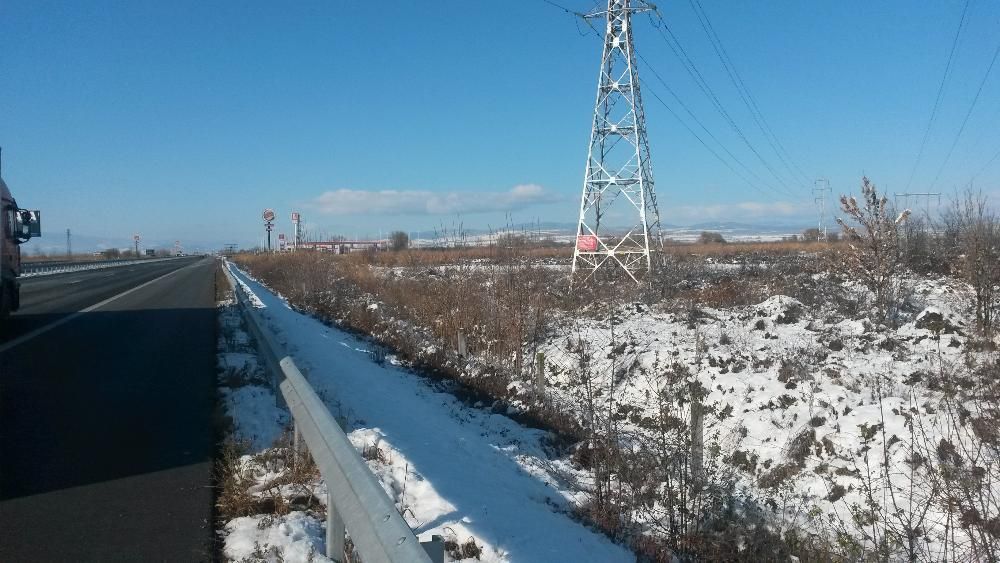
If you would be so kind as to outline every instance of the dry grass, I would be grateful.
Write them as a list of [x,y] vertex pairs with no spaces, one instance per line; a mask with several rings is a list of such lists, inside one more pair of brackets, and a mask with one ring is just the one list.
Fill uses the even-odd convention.
[[[321,504],[314,492],[319,479],[319,471],[311,457],[305,452],[296,452],[292,445],[290,432],[286,432],[273,447],[255,454],[248,454],[248,443],[230,441],[224,442],[215,470],[218,489],[217,506],[219,516],[225,521],[242,516],[263,514],[284,515],[293,510],[316,510]],[[276,474],[273,479],[262,482],[263,475]]]
[[[529,410],[539,426],[553,430],[562,438],[576,442],[589,435],[572,415],[545,402],[544,397],[512,396],[510,381],[529,377],[535,345],[546,338],[554,323],[570,315],[603,315],[600,303],[645,303],[684,308],[697,315],[698,306],[727,307],[757,303],[778,292],[808,301],[802,291],[817,291],[805,283],[813,272],[835,263],[839,245],[782,242],[714,245],[676,245],[668,248],[669,267],[646,288],[627,284],[610,289],[601,283],[569,290],[567,271],[545,265],[570,263],[571,248],[490,247],[339,256],[314,252],[235,256],[234,260],[304,311],[370,335],[427,372],[455,379],[486,400],[535,402]],[[589,462],[595,472],[635,480],[635,489],[620,489],[612,496],[581,506],[578,515],[613,538],[633,543],[633,548],[654,560],[665,560],[677,550],[699,556],[754,560],[754,555],[780,553],[779,540],[759,533],[760,543],[749,549],[723,535],[700,531],[665,544],[635,533],[635,501],[626,491],[656,490],[649,480],[649,460],[625,459],[620,452],[609,450]],[[457,332],[462,329],[478,367],[472,371],[455,352]],[[729,523],[726,530],[740,529],[745,542],[755,534],[744,522]],[[375,460],[384,453],[367,447],[364,455]],[[453,538],[456,553],[462,554],[466,547]],[[429,342],[437,345],[435,353],[427,354]]]
[[665,253],[672,256],[734,257],[749,255],[756,255],[776,257],[805,253],[817,253],[840,248],[844,243],[788,241],[775,241],[773,242],[733,242],[722,244],[679,243],[666,245],[664,249]]
[[[367,253],[357,253],[335,256],[338,260],[390,267],[407,267],[452,265],[473,261],[494,260],[506,253],[516,253],[519,257],[529,261],[556,264],[570,264],[574,252],[571,244],[549,245],[536,245],[514,242],[510,244],[498,244],[451,248],[437,248],[409,249],[393,252]],[[753,255],[778,257],[806,253],[820,253],[841,248],[845,243],[789,241],[767,242],[734,242],[718,244],[667,242],[664,247],[664,254],[671,257],[698,257],[729,258]]]

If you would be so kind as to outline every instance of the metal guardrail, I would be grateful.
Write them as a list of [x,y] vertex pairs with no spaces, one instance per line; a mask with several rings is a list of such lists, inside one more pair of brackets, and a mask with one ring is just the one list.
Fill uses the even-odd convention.
[[144,264],[178,259],[183,257],[168,257],[164,258],[130,259],[75,262],[21,262],[21,268],[22,276],[31,276],[46,273],[63,273],[99,269],[136,264]]
[[269,333],[224,261],[224,269],[252,334],[275,382],[278,373],[285,377],[276,387],[284,398],[294,422],[295,448],[299,449],[304,441],[326,483],[328,492],[326,556],[339,563],[344,561],[345,530],[349,531],[355,548],[366,563],[444,563],[444,543],[438,535],[430,542],[420,543],[337,422],[289,356],[279,358],[281,347]]

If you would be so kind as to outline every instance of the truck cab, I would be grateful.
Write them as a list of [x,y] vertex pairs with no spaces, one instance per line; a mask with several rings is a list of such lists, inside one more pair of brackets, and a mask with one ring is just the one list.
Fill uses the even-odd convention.
[[30,239],[41,235],[40,224],[40,212],[20,209],[4,181],[0,177],[0,321],[19,308],[19,294],[20,284],[18,278],[21,272],[20,244]]

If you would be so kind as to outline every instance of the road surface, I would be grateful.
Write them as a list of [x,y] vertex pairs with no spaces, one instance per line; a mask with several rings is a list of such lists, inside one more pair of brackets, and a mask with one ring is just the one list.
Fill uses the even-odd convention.
[[24,279],[22,286],[22,307],[0,335],[0,561],[201,561],[213,558],[211,466],[214,440],[211,414],[214,406],[216,326],[213,258],[173,261]]

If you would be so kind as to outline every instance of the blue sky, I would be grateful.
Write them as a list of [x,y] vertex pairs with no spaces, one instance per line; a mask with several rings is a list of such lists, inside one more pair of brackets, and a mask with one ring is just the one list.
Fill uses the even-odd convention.
[[[259,239],[261,209],[274,207],[281,231],[289,232],[288,212],[297,208],[314,231],[352,236],[447,226],[495,227],[509,220],[575,222],[585,161],[601,43],[571,16],[541,0],[404,2],[58,2],[5,0],[0,5],[0,144],[4,149],[3,176],[23,206],[43,209],[47,244],[69,228],[81,236],[125,240],[137,231],[146,239],[249,244]],[[993,69],[948,162],[941,168],[1000,40],[1000,3],[971,0],[950,75],[919,166],[909,183],[965,1],[702,2],[705,12],[771,129],[803,175],[786,169],[769,146],[724,71],[690,3],[679,0],[660,7],[667,24],[747,138],[789,186],[782,188],[701,93],[648,17],[635,18],[635,47],[650,65],[640,63],[658,198],[665,223],[684,224],[715,220],[810,224],[814,215],[809,187],[799,176],[829,178],[835,194],[855,190],[863,173],[891,192],[933,190],[949,192],[975,178],[976,186],[1000,194],[1000,160],[986,166],[1000,148],[1000,63]],[[700,130],[651,73],[654,69],[728,150],[778,190],[756,191],[716,159],[654,98],[654,93]],[[570,10],[589,11],[594,0],[561,0]]]

